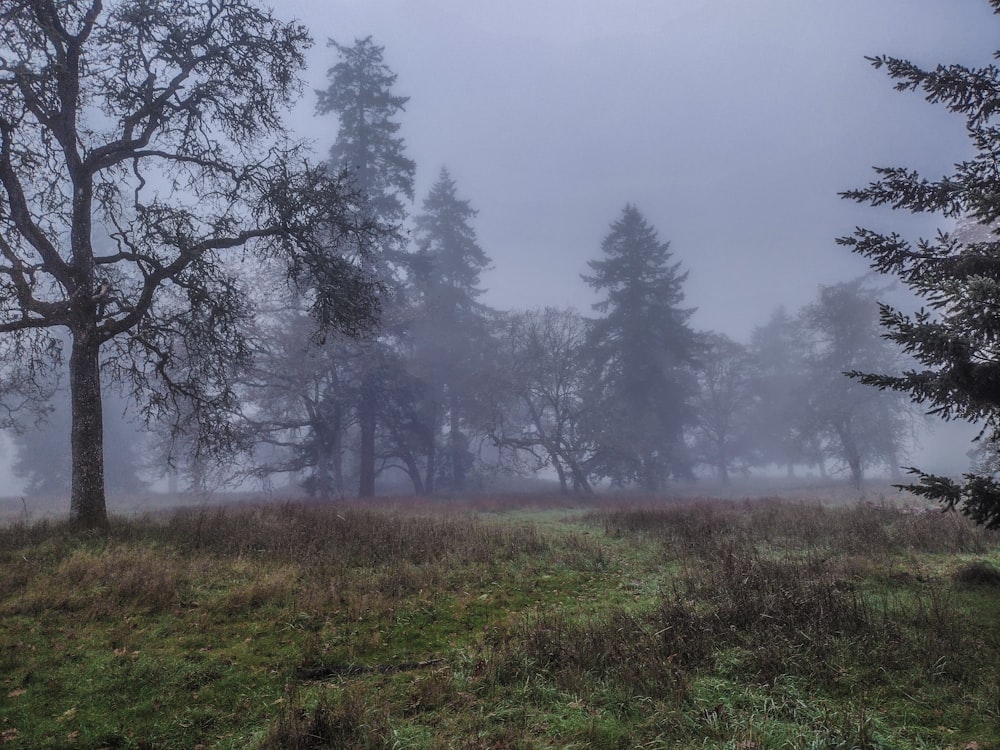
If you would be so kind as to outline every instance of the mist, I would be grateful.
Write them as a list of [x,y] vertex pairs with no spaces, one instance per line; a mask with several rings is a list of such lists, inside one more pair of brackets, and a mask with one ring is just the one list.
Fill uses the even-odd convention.
[[[709,388],[702,355],[690,341],[718,337],[735,362],[747,362],[776,312],[786,312],[802,340],[788,353],[804,387],[821,373],[908,365],[878,343],[876,301],[911,309],[917,304],[903,290],[869,274],[868,263],[835,242],[860,226],[894,230],[914,239],[954,228],[951,219],[867,207],[838,196],[873,179],[872,167],[905,165],[935,178],[972,154],[963,119],[925,101],[918,93],[893,91],[891,80],[865,57],[889,53],[931,67],[939,63],[988,64],[992,57],[997,22],[986,2],[922,0],[814,4],[791,0],[700,2],[522,0],[489,6],[452,0],[291,0],[276,10],[278,18],[302,20],[316,42],[307,52],[304,93],[288,117],[289,136],[306,142],[314,160],[337,165],[338,106],[319,106],[341,52],[370,37],[404,102],[389,115],[410,168],[387,187],[366,175],[365,192],[391,199],[383,217],[399,234],[378,246],[384,259],[411,253],[400,287],[383,299],[385,326],[370,345],[331,340],[311,350],[304,342],[307,305],[292,292],[278,302],[269,298],[271,266],[255,268],[241,281],[244,293],[265,311],[254,320],[255,370],[244,376],[238,413],[259,431],[219,485],[243,489],[271,484],[333,495],[374,492],[377,441],[379,492],[433,492],[438,471],[448,475],[441,489],[483,488],[498,476],[538,476],[576,490],[587,485],[585,459],[601,452],[580,438],[573,449],[537,439],[564,416],[537,417],[538,409],[503,372],[512,361],[541,381],[552,373],[531,371],[545,351],[530,348],[555,331],[540,328],[544,314],[581,338],[573,345],[597,351],[605,344],[595,332],[615,312],[615,281],[601,280],[594,263],[610,262],[605,244],[633,211],[635,226],[653,233],[660,280],[681,290],[670,309],[681,323],[666,346],[677,359],[656,372],[663,390],[676,389],[676,401],[661,405],[680,424],[696,423],[680,404]],[[892,428],[894,445],[874,447],[864,473],[822,439],[803,454],[759,453],[733,464],[733,477],[790,475],[836,480],[894,476],[899,465],[952,474],[965,470],[977,427],[931,419],[902,398],[893,409],[908,421]],[[822,302],[850,288],[866,290],[848,312],[864,309],[866,341],[842,361],[828,322],[838,316]],[[706,447],[677,433],[673,452],[646,489],[713,475]],[[11,497],[31,488],[32,474],[12,470],[25,455],[39,455],[28,438],[0,434],[0,484]],[[460,212],[469,239],[455,260],[434,233],[435,195]],[[703,424],[704,440],[748,453],[746,441],[763,440],[761,423],[744,414],[741,438],[715,438]],[[130,436],[135,412],[119,406],[105,409],[105,430]],[[450,318],[440,311],[444,278],[468,277]],[[156,459],[135,459],[142,488],[165,489]],[[289,394],[309,378],[319,404],[274,395],[279,373]],[[603,417],[620,411],[640,386],[632,382],[619,401],[591,398]],[[609,357],[575,359],[572,374],[611,368]],[[647,467],[604,474],[600,482],[633,484]],[[375,400],[371,361],[392,385]],[[863,412],[864,390],[851,390],[844,403]],[[580,412],[588,384],[564,402]],[[416,300],[409,312],[395,308],[394,296]],[[392,260],[360,260],[383,273]],[[482,344],[487,340],[510,356],[506,360]],[[830,388],[813,401],[840,399]]]
[[[491,7],[454,2],[397,2],[296,2],[287,9],[308,23],[318,43],[310,54],[309,84],[320,90],[333,59],[326,38],[345,44],[369,35],[385,49],[385,61],[399,76],[395,89],[411,98],[401,119],[408,152],[417,163],[416,196],[425,194],[440,165],[447,165],[477,209],[476,230],[494,266],[483,274],[484,302],[499,309],[573,306],[588,315],[596,296],[579,278],[624,203],[636,203],[690,273],[684,289],[695,329],[718,331],[744,343],[780,304],[793,311],[811,303],[821,285],[846,281],[869,272],[866,263],[833,242],[858,226],[894,229],[909,237],[928,236],[951,222],[847,203],[837,193],[868,183],[875,165],[907,165],[935,177],[971,153],[963,121],[911,93],[894,92],[884,72],[873,70],[865,56],[890,53],[929,67],[939,63],[986,64],[994,49],[995,21],[986,2],[844,2],[820,5],[781,0],[752,3],[652,2],[517,2]],[[931,418],[919,422],[911,462],[934,471],[955,473],[966,469],[974,426]],[[308,94],[294,115],[295,128],[325,153],[335,133],[335,120],[316,117]],[[891,301],[907,306],[897,289]]]
[[[994,22],[987,3],[976,1],[807,4],[786,0],[749,3],[733,2],[507,3],[492,9],[455,2],[294,2],[285,7],[308,24],[318,42],[310,52],[309,85],[321,89],[333,60],[326,38],[345,44],[369,35],[385,49],[385,61],[399,76],[395,89],[410,98],[401,120],[408,151],[417,164],[416,195],[425,194],[441,165],[447,165],[480,212],[475,226],[495,264],[484,278],[489,304],[499,308],[575,305],[585,310],[594,299],[578,280],[607,226],[627,202],[637,204],[691,271],[688,288],[697,326],[743,338],[780,303],[796,308],[812,298],[819,284],[845,280],[866,272],[866,264],[833,243],[861,223],[931,231],[937,224],[846,203],[837,192],[868,183],[873,165],[905,164],[935,176],[970,153],[962,120],[924,102],[918,94],[895,93],[885,73],[873,70],[863,56],[891,53],[924,64],[990,61]],[[313,116],[315,98],[305,95],[292,123],[324,155],[335,135],[336,121]]]

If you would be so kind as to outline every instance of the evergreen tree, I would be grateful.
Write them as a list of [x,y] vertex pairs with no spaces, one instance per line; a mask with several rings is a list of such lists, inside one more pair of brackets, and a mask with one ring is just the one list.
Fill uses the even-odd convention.
[[417,250],[412,257],[412,282],[416,298],[416,311],[411,333],[413,371],[433,388],[439,408],[436,420],[447,432],[448,462],[443,473],[452,489],[463,489],[472,461],[470,434],[478,430],[477,419],[480,415],[479,383],[489,335],[489,309],[478,301],[484,290],[479,287],[481,272],[489,267],[490,260],[479,244],[472,222],[477,212],[468,201],[458,198],[455,183],[447,169],[443,168],[422,206],[422,213],[415,218]]
[[[398,76],[383,62],[384,47],[374,44],[371,36],[355,41],[354,46],[348,47],[331,40],[328,44],[337,50],[340,60],[328,71],[329,87],[318,93],[317,113],[325,115],[334,113],[339,119],[338,135],[330,151],[329,165],[333,171],[346,170],[380,223],[399,228],[407,217],[406,204],[413,201],[414,162],[406,156],[404,139],[398,135],[401,125],[396,119],[410,98],[391,93]],[[387,245],[398,245],[398,237],[388,239]]]
[[687,277],[679,262],[672,262],[668,243],[660,242],[656,232],[633,205],[627,205],[602,243],[603,259],[588,262],[593,274],[582,277],[593,288],[606,296],[593,309],[605,315],[593,322],[589,344],[596,375],[592,400],[599,418],[591,426],[597,448],[590,467],[595,474],[619,484],[638,483],[648,491],[657,491],[669,476],[689,476],[690,468],[684,445],[684,429],[693,419],[691,400],[697,388],[690,370],[696,356],[696,335],[687,324],[693,310],[681,307],[684,297],[682,286]]
[[328,374],[326,380],[342,384],[339,389],[328,392],[323,398],[336,400],[328,404],[318,403],[314,414],[329,413],[337,417],[323,426],[314,422],[307,440],[333,446],[334,469],[316,475],[339,477],[341,434],[350,424],[342,407],[344,384],[349,384],[354,398],[355,421],[360,428],[359,473],[359,497],[369,497],[375,494],[376,462],[376,434],[380,408],[387,401],[385,369],[393,362],[391,335],[398,318],[401,298],[400,257],[403,245],[403,224],[407,215],[406,205],[413,200],[414,162],[406,156],[404,139],[398,135],[400,124],[396,119],[410,98],[392,93],[397,77],[383,61],[384,47],[375,44],[369,36],[348,47],[331,40],[340,60],[328,70],[329,88],[318,93],[317,113],[337,115],[339,122],[338,134],[330,152],[329,166],[332,172],[346,173],[363,198],[375,222],[392,230],[382,237],[378,253],[362,254],[368,269],[389,293],[383,295],[381,336],[360,340],[342,340],[326,345],[328,365],[342,372]]
[[[887,335],[924,366],[898,375],[857,373],[863,383],[903,392],[945,419],[981,421],[987,441],[996,444],[1000,436],[1000,243],[994,231],[988,240],[965,242],[946,232],[913,243],[896,234],[860,228],[838,241],[869,259],[874,270],[898,277],[927,304],[912,316],[883,305],[881,319]],[[954,172],[937,180],[926,179],[914,170],[898,167],[876,168],[877,179],[864,188],[843,193],[846,198],[875,205],[885,204],[914,213],[933,212],[948,218],[969,217],[989,228],[1000,218],[1000,177],[995,166],[1000,160],[1000,140],[997,136],[996,113],[1000,105],[1000,70],[993,64],[978,68],[955,64],[926,70],[904,59],[882,56],[870,58],[875,69],[885,68],[899,91],[922,91],[928,102],[941,105],[962,116],[976,154],[955,166]],[[989,528],[1000,528],[1000,481],[995,473],[967,473],[962,481],[913,470],[920,482],[908,489],[960,510]],[[990,0],[994,13],[1000,14],[1000,0]]]

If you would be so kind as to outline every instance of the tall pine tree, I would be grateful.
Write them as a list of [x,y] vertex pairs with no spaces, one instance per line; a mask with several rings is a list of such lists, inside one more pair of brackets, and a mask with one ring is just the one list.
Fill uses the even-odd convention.
[[484,290],[479,287],[481,272],[489,267],[490,259],[479,245],[472,221],[477,214],[468,201],[458,197],[455,183],[447,169],[443,169],[423,203],[422,212],[415,218],[417,250],[412,257],[412,281],[417,300],[417,316],[412,328],[413,360],[416,373],[431,386],[439,406],[436,432],[446,432],[448,461],[442,474],[453,489],[464,490],[471,459],[468,434],[477,430],[474,421],[478,406],[477,389],[488,336],[489,309],[478,301]]
[[673,262],[668,243],[662,241],[635,206],[627,205],[602,243],[603,259],[588,262],[592,273],[582,278],[605,298],[593,306],[603,316],[593,322],[589,344],[595,366],[594,411],[599,416],[591,426],[597,448],[591,464],[592,472],[620,484],[637,483],[648,492],[660,489],[668,478],[690,475],[690,465],[684,446],[684,429],[692,420],[691,400],[696,388],[691,369],[697,349],[696,336],[687,323],[694,310],[682,307],[684,296],[682,286],[687,277],[679,262]]
[[399,299],[401,286],[399,264],[402,247],[402,227],[407,215],[406,205],[413,200],[414,162],[406,156],[404,139],[397,134],[401,126],[396,119],[410,98],[392,93],[397,77],[383,61],[384,47],[375,44],[369,36],[348,47],[331,40],[329,44],[337,50],[339,61],[328,71],[329,87],[318,93],[317,113],[336,114],[339,119],[339,130],[330,154],[331,170],[348,172],[353,183],[364,196],[369,210],[378,222],[396,230],[385,237],[380,253],[369,256],[375,263],[371,270],[390,292],[383,305],[383,337],[372,340],[346,343],[342,362],[353,363],[359,369],[349,377],[340,379],[357,381],[356,416],[360,429],[359,474],[359,497],[374,496],[376,471],[376,428],[380,403],[384,401],[385,370],[396,359],[390,355],[391,345],[387,340],[399,311],[391,303]]
[[[924,366],[899,375],[859,374],[861,381],[880,388],[904,392],[945,419],[956,418],[982,422],[985,439],[995,447],[1000,444],[1000,243],[995,230],[985,240],[965,242],[947,231],[913,243],[896,234],[862,229],[838,241],[869,259],[874,270],[899,277],[927,306],[912,316],[883,305],[881,319],[887,335]],[[1000,218],[1000,174],[996,168],[1000,155],[996,115],[1000,107],[1000,69],[992,64],[977,68],[954,64],[926,70],[906,60],[881,55],[870,60],[876,69],[886,69],[899,91],[921,91],[929,103],[941,105],[964,118],[975,156],[956,165],[953,173],[937,180],[926,179],[914,170],[900,167],[876,168],[877,179],[864,188],[843,193],[846,198],[874,205],[888,205],[914,213],[934,212],[946,218],[968,217],[991,229]],[[955,508],[988,527],[1000,529],[1000,483],[995,473],[967,473],[961,481],[913,470],[920,482],[909,489]],[[1000,0],[990,0],[994,13],[1000,15]]]
[[407,204],[413,200],[414,162],[406,156],[404,139],[398,135],[401,125],[396,119],[410,99],[391,92],[398,76],[383,62],[384,47],[375,44],[370,36],[356,40],[354,46],[348,47],[331,40],[329,45],[337,50],[339,61],[328,70],[329,86],[325,91],[318,91],[317,114],[335,114],[339,120],[338,134],[330,152],[330,166],[334,171],[347,170],[356,186],[364,195],[370,208],[382,223],[399,227],[407,217]]

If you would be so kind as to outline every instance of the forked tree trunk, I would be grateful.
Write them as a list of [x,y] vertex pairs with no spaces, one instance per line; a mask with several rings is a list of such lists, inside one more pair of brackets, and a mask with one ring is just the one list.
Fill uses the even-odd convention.
[[71,430],[72,475],[70,513],[70,522],[81,527],[92,528],[106,525],[107,521],[103,458],[103,417],[99,354],[100,345],[85,333],[74,333],[69,368],[72,423]]

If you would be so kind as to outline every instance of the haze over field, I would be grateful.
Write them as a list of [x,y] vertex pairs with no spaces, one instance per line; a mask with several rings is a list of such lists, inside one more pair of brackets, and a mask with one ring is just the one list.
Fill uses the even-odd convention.
[[[953,228],[953,219],[869,207],[880,202],[911,205],[906,195],[838,197],[875,179],[874,166],[907,167],[934,181],[974,154],[965,118],[895,85],[867,56],[892,55],[929,69],[939,64],[989,65],[998,21],[984,0],[670,1],[289,0],[271,18],[253,0],[185,5],[164,13],[129,14],[127,4],[23,0],[0,20],[0,109],[11,159],[0,188],[3,255],[4,392],[51,409],[49,424],[0,435],[0,470],[12,462],[27,494],[59,496],[69,488],[68,434],[74,433],[72,501],[101,517],[107,477],[123,495],[166,466],[202,489],[215,470],[328,495],[374,496],[376,475],[405,475],[415,494],[482,486],[488,476],[557,471],[563,491],[588,491],[590,482],[641,486],[652,493],[675,479],[798,470],[854,480],[914,463],[938,473],[965,469],[970,426],[925,424],[905,393],[878,391],[841,377],[843,372],[896,373],[907,366],[879,334],[876,299],[912,310],[910,293],[837,242],[862,227],[915,239]],[[159,408],[144,451],[110,415],[133,409],[108,391],[112,380],[136,385],[139,403]],[[77,366],[52,399],[34,366],[61,348]],[[990,188],[980,174],[960,184],[969,216]],[[311,33],[301,98],[286,112],[306,37]],[[46,36],[54,20],[105,32]],[[311,335],[317,310],[331,333],[320,345]],[[232,248],[245,251],[238,271],[227,266]],[[552,382],[564,390],[531,403]],[[356,195],[336,182],[352,173]],[[992,361],[991,345],[968,356]],[[188,451],[178,470],[173,450]]]
[[[461,0],[295,0],[281,5],[280,15],[298,17],[310,27],[317,44],[310,52],[309,85],[321,89],[336,55],[325,40],[348,44],[369,35],[385,49],[385,63],[398,74],[395,90],[411,98],[400,120],[410,156],[417,162],[417,202],[445,164],[479,213],[474,226],[495,267],[483,277],[488,303],[500,309],[572,304],[587,312],[594,297],[579,278],[624,203],[635,203],[689,271],[686,302],[698,308],[692,324],[743,339],[781,302],[793,309],[812,300],[818,285],[847,280],[867,271],[866,264],[833,242],[857,226],[914,226],[904,214],[877,211],[840,200],[837,192],[868,183],[873,165],[908,165],[937,177],[970,153],[962,121],[924,102],[919,94],[893,92],[887,75],[870,67],[864,55],[890,54],[932,66],[940,62],[988,63],[994,50],[996,21],[983,0],[839,0],[830,3],[793,0],[678,0],[465,2]],[[336,135],[336,119],[314,117],[315,96],[307,92],[292,122],[324,155]],[[925,233],[938,225],[916,222]]]

